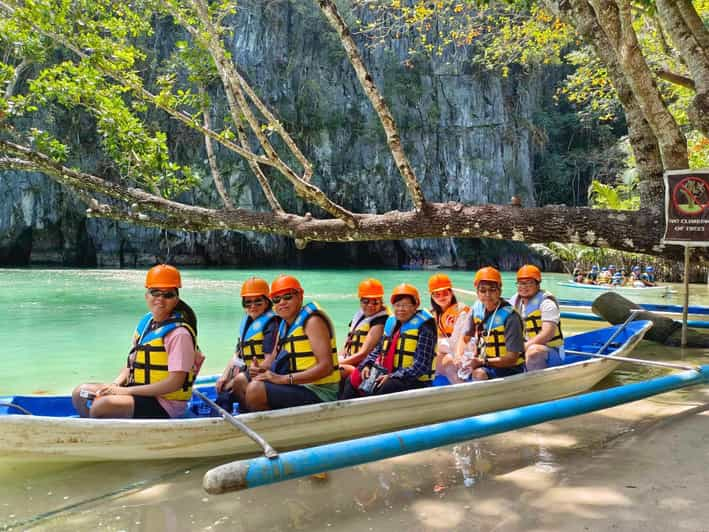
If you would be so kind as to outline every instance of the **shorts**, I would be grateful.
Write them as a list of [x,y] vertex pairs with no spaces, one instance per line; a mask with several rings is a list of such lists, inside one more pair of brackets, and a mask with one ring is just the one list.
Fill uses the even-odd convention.
[[488,379],[492,379],[505,377],[522,373],[524,372],[524,365],[517,365],[517,366],[502,368],[495,368],[488,366],[480,366],[486,372]]
[[168,413],[163,408],[159,403],[156,397],[133,395],[134,405],[133,419],[169,419],[170,417]]
[[271,409],[276,409],[313,404],[320,404],[322,401],[314,392],[302,385],[278,384],[274,384],[270,382],[264,382],[265,386],[268,403]]

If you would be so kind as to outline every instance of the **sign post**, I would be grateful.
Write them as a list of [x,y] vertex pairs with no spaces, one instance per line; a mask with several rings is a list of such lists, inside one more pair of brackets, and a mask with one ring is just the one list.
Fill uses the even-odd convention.
[[676,170],[664,172],[665,192],[665,215],[666,223],[665,234],[662,240],[663,244],[677,244],[685,246],[684,261],[684,297],[683,320],[681,338],[682,347],[686,346],[688,306],[689,302],[689,270],[690,248],[694,246],[709,246],[709,168],[700,170]]

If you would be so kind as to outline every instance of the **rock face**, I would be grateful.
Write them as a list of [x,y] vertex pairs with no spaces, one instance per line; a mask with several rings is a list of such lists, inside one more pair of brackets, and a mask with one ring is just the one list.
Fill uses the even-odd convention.
[[[384,134],[338,42],[313,4],[308,3],[240,1],[231,51],[248,79],[293,134],[315,167],[314,181],[336,200],[354,211],[369,212],[408,209],[410,205],[402,180],[385,145]],[[532,115],[550,103],[550,93],[542,74],[514,75],[504,79],[472,69],[459,58],[447,65],[422,59],[405,62],[407,43],[401,40],[388,49],[363,49],[365,60],[396,116],[404,145],[428,199],[435,201],[453,200],[474,203],[507,203],[512,195],[521,196],[526,206],[534,205],[532,178],[535,146],[532,141]],[[84,217],[85,207],[68,192],[42,176],[0,172],[0,263],[19,265],[37,263],[64,265],[141,266],[166,258],[181,264],[238,266],[280,264],[301,265],[397,265],[419,255],[447,267],[475,262],[471,241],[438,240],[340,244],[312,244],[300,252],[289,239],[267,235],[218,232],[194,234],[161,231]],[[233,198],[239,206],[267,209],[265,198],[244,163],[221,151],[217,154]],[[208,176],[201,138],[185,131],[170,136],[178,155]],[[302,212],[313,209],[300,201],[280,178],[274,178],[274,188],[285,207]],[[207,185],[192,195],[199,203],[217,205],[217,196]],[[177,37],[164,27],[155,32],[156,49]],[[214,119],[219,122],[227,113],[222,99],[215,95]],[[525,254],[524,247],[509,248]]]

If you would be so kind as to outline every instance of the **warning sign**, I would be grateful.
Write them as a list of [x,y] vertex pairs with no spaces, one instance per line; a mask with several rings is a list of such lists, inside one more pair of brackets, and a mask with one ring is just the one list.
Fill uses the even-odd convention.
[[664,173],[665,189],[665,204],[666,226],[663,242],[691,246],[709,246],[709,169],[701,170],[685,170],[669,171]]

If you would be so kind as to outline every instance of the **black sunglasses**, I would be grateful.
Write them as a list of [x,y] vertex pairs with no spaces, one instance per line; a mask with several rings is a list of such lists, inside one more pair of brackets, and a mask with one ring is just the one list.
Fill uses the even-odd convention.
[[149,289],[148,292],[152,298],[156,298],[161,297],[165,299],[172,299],[178,296],[175,291],[165,291],[158,289]]
[[253,299],[249,300],[245,299],[242,299],[242,305],[245,309],[251,306],[259,305],[265,302],[266,301],[262,298],[256,298],[258,299]]
[[381,304],[383,300],[376,298],[361,298],[360,301],[361,304],[366,305],[370,304],[375,305]]
[[292,299],[296,296],[297,292],[290,292],[285,294],[276,296],[272,296],[271,299],[274,304],[278,304],[282,300],[286,301],[290,301]]

